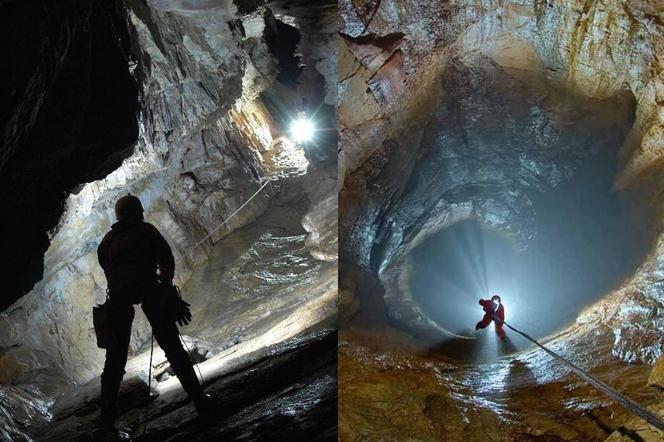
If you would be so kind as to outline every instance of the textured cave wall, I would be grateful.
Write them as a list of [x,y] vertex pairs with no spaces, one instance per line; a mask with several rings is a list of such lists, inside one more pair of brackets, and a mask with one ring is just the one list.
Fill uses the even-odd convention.
[[[235,5],[203,5],[199,8],[177,2],[148,2],[128,0],[121,9],[125,20],[118,23],[129,36],[133,58],[129,64],[123,59],[124,73],[132,72],[140,91],[140,113],[130,115],[139,135],[132,152],[122,164],[102,179],[83,185],[67,196],[64,213],[49,234],[50,245],[44,257],[44,276],[31,291],[3,313],[0,329],[4,373],[3,394],[14,388],[27,398],[44,398],[44,418],[48,418],[49,397],[67,386],[89,380],[100,373],[104,352],[96,347],[90,314],[92,306],[104,299],[105,281],[96,259],[96,246],[114,220],[113,207],[118,197],[129,192],[140,197],[146,209],[146,220],[156,225],[170,242],[177,261],[176,282],[183,284],[207,258],[215,243],[265,214],[274,195],[293,192],[294,182],[323,166],[312,168],[303,150],[286,140],[261,98],[261,93],[276,87],[279,65],[265,41],[266,24],[274,12],[261,5],[238,11]],[[304,211],[307,220],[297,220],[309,233],[304,253],[331,266],[336,257],[336,219],[335,176],[329,174],[316,185],[299,186],[299,192],[306,188]],[[149,327],[140,312],[134,324],[130,357],[149,339]],[[325,26],[316,29],[324,43],[332,40],[335,22],[326,15]],[[264,185],[267,179],[272,181],[228,223],[221,224]],[[299,26],[313,26],[314,20],[295,16],[290,19]],[[17,404],[9,405],[8,419],[21,413]],[[110,125],[97,133],[114,135],[116,128]],[[315,60],[306,59],[307,69],[314,69]],[[212,237],[193,248],[208,232]],[[323,83],[332,81],[325,70]],[[260,259],[249,250],[249,259]]]
[[[0,5],[0,25],[7,60],[1,73],[0,92],[3,105],[0,110],[1,143],[0,158],[0,186],[3,214],[0,226],[5,234],[2,250],[2,269],[3,291],[0,303],[3,310],[30,290],[44,275],[43,255],[51,242],[47,232],[55,227],[63,212],[67,194],[80,188],[83,183],[101,178],[117,167],[129,155],[138,135],[136,113],[138,109],[138,87],[127,66],[131,59],[130,43],[126,25],[126,13],[120,2],[68,2],[63,5],[37,1],[7,1]],[[26,327],[20,330],[21,335],[5,335],[0,353],[1,378],[0,437],[4,440],[20,440],[25,436],[21,430],[27,426],[40,424],[50,419],[52,399],[46,396],[64,386],[68,377],[53,361],[49,351],[16,344],[32,328]],[[3,332],[13,328],[8,317],[4,315],[0,321]]]
[[30,290],[42,276],[43,268],[42,256],[50,243],[46,232],[55,226],[62,213],[65,195],[81,184],[101,178],[117,167],[129,152],[139,133],[135,114],[138,109],[138,93],[136,84],[126,66],[131,57],[127,29],[125,25],[126,13],[119,1],[77,1],[59,5],[33,0],[3,2],[0,6],[2,40],[7,56],[0,83],[0,94],[3,98],[0,120],[2,147],[0,151],[0,190],[4,215],[0,223],[2,231],[6,233],[1,257],[4,264],[0,274],[4,287],[0,306],[2,310]]
[[[650,146],[648,131],[656,132],[661,117],[657,106],[658,88],[661,82],[656,54],[661,44],[658,28],[657,2],[636,3],[626,6],[616,2],[568,2],[555,5],[546,2],[527,5],[516,2],[483,2],[448,4],[436,4],[425,2],[370,2],[358,4],[343,1],[340,5],[342,45],[340,76],[340,119],[342,127],[342,148],[340,152],[340,184],[345,183],[344,176],[362,166],[371,154],[394,141],[417,146],[420,127],[432,103],[441,98],[432,85],[438,78],[447,61],[456,57],[462,64],[472,64],[474,59],[488,56],[488,61],[512,70],[543,68],[547,76],[561,83],[564,88],[591,97],[606,98],[626,91],[633,94],[637,102],[636,121],[622,152],[626,167],[618,182],[623,184],[637,163],[649,158],[648,168],[656,164],[656,146]],[[353,217],[344,217],[344,232],[352,229]],[[445,26],[435,26],[434,21],[446,17]],[[343,252],[355,250],[357,245],[349,244]],[[346,192],[360,192],[347,186]],[[350,206],[344,213],[354,213]],[[372,166],[375,174],[381,168]]]
[[[52,234],[51,245],[44,258],[46,273],[34,290],[4,313],[8,316],[18,315],[22,320],[5,320],[5,347],[19,342],[39,348],[43,346],[74,380],[89,377],[99,369],[99,357],[88,356],[99,353],[94,344],[89,315],[93,299],[102,300],[105,284],[103,275],[96,262],[96,245],[114,220],[113,207],[115,199],[129,191],[141,198],[146,208],[146,219],[158,225],[170,240],[177,258],[204,232],[208,232],[258,189],[260,176],[264,174],[259,165],[260,150],[266,150],[271,141],[269,134],[253,133],[262,124],[260,109],[252,109],[245,121],[240,102],[233,112],[228,112],[243,93],[244,63],[237,63],[238,58],[250,64],[249,56],[239,47],[243,37],[227,25],[232,13],[223,9],[216,14],[207,13],[203,22],[175,14],[169,14],[137,3],[128,5],[128,19],[137,60],[136,76],[141,82],[143,108],[140,119],[140,138],[132,156],[104,179],[87,185],[68,198],[67,210]],[[252,219],[266,207],[266,197],[261,195],[218,236]],[[191,252],[179,262],[178,279],[184,280],[193,264],[205,259],[204,247]],[[194,48],[180,55],[176,47],[190,42]],[[212,41],[206,41],[205,20],[216,28],[209,34]],[[253,76],[250,72],[245,80],[249,90],[253,87]],[[189,54],[208,60],[209,64],[194,62]],[[135,333],[146,334],[144,326],[135,328]],[[197,45],[202,45],[206,51],[196,54]],[[43,324],[41,330],[34,330],[34,323]]]
[[[400,131],[403,127],[401,112],[422,101],[425,88],[436,76],[438,63],[431,62],[457,54],[469,55],[478,52],[488,56],[499,55],[504,66],[523,67],[538,58],[552,75],[560,78],[566,86],[592,96],[608,97],[622,90],[631,90],[639,103],[633,142],[641,145],[643,155],[637,152],[629,165],[643,161],[644,165],[658,157],[656,139],[661,124],[658,101],[661,90],[661,70],[657,55],[661,49],[661,1],[618,2],[606,0],[587,2],[576,1],[556,2],[458,2],[454,4],[412,1],[340,2],[341,63],[340,74],[340,116],[344,139],[340,162],[342,176],[349,170],[355,170],[380,143],[380,128],[387,119]],[[631,144],[625,154],[631,154],[636,145]]]
[[[601,2],[528,5],[504,2],[463,3],[438,5],[422,2],[384,2],[359,5],[341,2],[340,123],[342,127],[342,148],[340,152],[341,204],[341,255],[347,262],[374,272],[383,269],[421,233],[441,225],[426,215],[425,211],[457,204],[468,196],[441,198],[435,185],[426,196],[427,180],[435,180],[435,165],[430,161],[422,167],[421,179],[413,170],[431,159],[414,146],[426,145],[426,128],[436,104],[464,85],[458,81],[440,85],[441,78],[453,78],[446,69],[450,66],[473,73],[487,68],[503,76],[540,75],[568,93],[590,101],[633,94],[636,102],[635,121],[621,150],[622,169],[616,180],[617,187],[640,191],[644,207],[648,206],[657,214],[656,196],[660,185],[656,172],[659,164],[647,132],[657,130],[660,113],[657,103],[657,88],[660,83],[657,53],[661,48],[656,3],[623,5],[611,2]],[[523,195],[514,192],[492,200],[493,224],[509,225],[509,217],[524,211]],[[531,156],[534,168],[529,172],[520,167],[515,178],[524,175],[532,183],[538,180],[552,183],[568,174],[563,166],[559,171],[547,164]],[[646,157],[650,159],[636,181],[629,178]],[[536,146],[548,137],[545,132],[531,134]],[[459,210],[470,216],[478,211],[475,204]],[[446,17],[445,26],[433,26],[434,17]],[[478,177],[460,178],[459,184],[478,182]],[[570,157],[561,161],[568,164],[579,151],[572,149]],[[507,176],[507,180],[516,191],[519,184]],[[448,117],[455,118],[459,110],[448,110]],[[451,215],[448,223],[460,218]]]
[[[585,386],[538,351],[528,352],[484,366],[466,367],[422,355],[419,341],[385,323],[393,301],[409,304],[399,283],[399,257],[428,233],[459,220],[473,218],[528,236],[520,216],[528,207],[521,184],[499,175],[513,192],[480,195],[481,188],[459,193],[438,178],[437,163],[426,143],[438,129],[438,137],[458,138],[454,120],[474,128],[451,110],[433,131],[426,126],[445,97],[460,95],[459,82],[446,84],[440,78],[454,78],[454,72],[472,72],[461,80],[473,82],[478,69],[519,76],[536,71],[566,94],[588,102],[634,96],[634,121],[620,150],[620,168],[614,188],[638,196],[634,213],[653,234],[651,253],[623,285],[580,313],[575,323],[548,340],[552,347],[640,402],[661,410],[656,389],[646,386],[650,367],[661,354],[662,267],[661,214],[661,103],[662,2],[567,1],[561,2],[471,2],[441,3],[405,1],[342,2],[341,9],[340,101],[339,114],[341,127],[340,176],[341,287],[340,412],[342,439],[412,437],[424,440],[531,440],[603,440],[622,425],[611,440],[657,440],[662,436],[633,421],[623,410]],[[549,166],[559,159],[532,156],[534,169],[517,171],[535,187],[537,182],[553,184],[578,168],[578,151],[570,150],[557,172]],[[396,317],[412,327],[432,325],[411,305],[403,305]],[[462,184],[478,180],[459,165],[448,177]],[[548,129],[530,134],[535,146],[541,144]],[[471,162],[477,174],[488,164]],[[440,184],[451,193],[437,192]],[[514,159],[507,150],[504,159]]]

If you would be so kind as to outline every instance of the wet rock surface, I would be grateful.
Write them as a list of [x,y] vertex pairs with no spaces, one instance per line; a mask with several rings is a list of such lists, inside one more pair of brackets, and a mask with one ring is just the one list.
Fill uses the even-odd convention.
[[[336,333],[330,328],[318,326],[281,343],[245,354],[231,367],[217,367],[203,372],[207,391],[217,393],[220,398],[218,410],[210,422],[203,421],[180,389],[160,390],[149,400],[146,379],[138,379],[125,385],[121,394],[123,410],[119,426],[130,430],[134,441],[169,440],[267,440],[284,439],[330,440],[336,436]],[[34,431],[34,440],[57,441],[64,439],[80,441],[93,440],[94,420],[98,414],[98,381],[81,386],[78,394],[56,404],[54,410],[54,423],[45,429]],[[143,418],[149,401],[147,430]]]
[[[545,189],[562,188],[577,173],[584,174],[584,160],[610,145],[619,150],[613,189],[634,198],[630,211],[637,226],[650,234],[647,250],[618,286],[605,289],[600,300],[578,314],[575,322],[555,331],[543,340],[554,349],[651,410],[659,413],[660,389],[646,385],[651,366],[661,353],[661,258],[659,183],[661,144],[661,106],[656,102],[661,86],[659,53],[662,49],[660,5],[644,2],[479,2],[440,3],[383,1],[379,2],[341,2],[340,119],[343,140],[340,155],[341,302],[340,307],[340,434],[342,440],[605,440],[656,440],[661,436],[568,373],[540,351],[528,350],[480,364],[461,363],[429,349],[417,336],[436,326],[407,293],[407,251],[438,230],[470,218],[510,233],[516,244],[526,245],[532,234],[533,196]],[[499,131],[513,127],[512,144],[503,150]],[[618,109],[625,98],[629,104],[601,123],[604,108]],[[473,110],[472,95],[485,99],[485,112]],[[595,102],[594,110],[573,114]],[[564,121],[585,122],[576,128]],[[513,97],[515,107],[501,97]]]
[[[285,436],[290,431],[324,439],[334,438],[328,418],[335,395],[332,331],[324,332],[325,337],[293,337],[333,317],[336,292],[336,227],[330,215],[336,213],[336,145],[336,133],[328,111],[320,113],[320,124],[329,129],[315,154],[288,139],[286,116],[274,110],[292,108],[308,89],[311,107],[333,109],[335,96],[325,89],[333,68],[318,51],[330,45],[335,33],[335,4],[321,1],[315,10],[283,8],[264,4],[127,0],[111,10],[124,39],[110,41],[132,56],[121,63],[124,80],[128,79],[138,92],[140,106],[123,114],[134,126],[134,138],[126,145],[91,125],[90,132],[123,152],[115,157],[91,143],[90,148],[107,159],[98,175],[76,179],[90,181],[65,195],[64,209],[55,214],[47,236],[50,243],[43,259],[43,276],[31,291],[0,314],[0,345],[6,377],[0,390],[11,399],[1,404],[3,425],[14,440],[59,440],[83,437],[91,429],[104,353],[96,348],[91,319],[91,306],[104,300],[105,281],[96,259],[96,245],[114,220],[113,205],[118,197],[130,192],[142,200],[147,221],[155,225],[169,241],[176,258],[176,280],[191,303],[195,321],[182,332],[205,379],[217,379],[224,370],[238,369],[236,393],[221,397],[225,404],[238,403],[242,388],[253,389],[232,420],[209,433],[192,420],[193,406],[182,408],[183,394],[160,350],[155,351],[153,392],[177,397],[176,403],[166,401],[167,415],[146,439],[208,437],[260,439],[271,431]],[[134,321],[125,389],[126,424],[137,429],[146,388],[151,329],[140,312]],[[270,368],[270,359],[296,347],[310,356],[312,365],[300,364],[303,371]],[[301,64],[294,79],[275,55],[274,43],[290,41],[284,30],[305,36],[286,51]],[[67,159],[90,172],[91,164],[61,152]],[[72,14],[98,13],[89,6]],[[110,33],[109,23],[98,20],[99,27]],[[178,418],[186,423],[178,434]],[[270,390],[273,376],[281,380]],[[95,116],[94,102],[86,113]],[[275,350],[280,342],[291,349]],[[246,380],[263,372],[253,383]],[[14,417],[35,415],[34,420]]]

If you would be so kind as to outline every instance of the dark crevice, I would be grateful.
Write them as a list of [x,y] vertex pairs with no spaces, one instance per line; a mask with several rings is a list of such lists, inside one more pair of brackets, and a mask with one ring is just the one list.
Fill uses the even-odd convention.
[[623,435],[630,438],[631,439],[635,442],[645,442],[645,441],[636,431],[628,429],[624,427],[620,427],[617,431],[622,435]]
[[264,36],[265,41],[270,51],[278,60],[279,73],[276,79],[281,83],[294,89],[296,88],[298,79],[302,71],[300,64],[300,57],[294,53],[301,38],[300,33],[296,28],[285,23],[275,18],[272,12],[268,9],[265,16],[265,20],[266,24]]
[[0,17],[1,37],[9,51],[7,58],[15,61],[4,69],[0,83],[4,105],[0,114],[0,131],[3,135],[0,153],[0,191],[4,213],[12,215],[1,217],[0,229],[11,234],[6,235],[0,258],[5,264],[0,272],[4,287],[0,308],[4,309],[29,290],[42,278],[44,253],[50,244],[46,232],[55,227],[63,211],[63,204],[68,193],[80,188],[81,184],[102,178],[117,167],[131,152],[138,135],[136,112],[138,108],[138,89],[128,70],[128,62],[131,58],[125,13],[119,1],[97,2],[76,1],[63,4],[44,1],[21,2],[16,0],[4,3]]
[[388,52],[390,52],[394,50],[405,36],[405,34],[400,32],[395,32],[384,35],[368,34],[357,37],[353,37],[345,34],[339,34],[345,39],[350,42],[360,45],[365,45],[367,44],[378,47]]

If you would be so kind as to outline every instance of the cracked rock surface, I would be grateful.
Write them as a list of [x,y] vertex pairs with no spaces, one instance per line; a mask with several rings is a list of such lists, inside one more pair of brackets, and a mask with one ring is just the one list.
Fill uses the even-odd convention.
[[409,253],[432,234],[461,221],[475,220],[510,237],[522,249],[539,233],[533,228],[539,194],[563,189],[584,173],[590,161],[609,151],[617,158],[612,191],[628,201],[635,231],[644,230],[647,246],[626,275],[574,315],[577,319],[543,337],[550,347],[651,410],[661,414],[661,394],[650,368],[661,355],[661,202],[656,195],[661,193],[662,115],[661,102],[662,2],[490,2],[381,1],[340,2],[340,119],[342,143],[340,154],[340,435],[342,440],[558,440],[660,440],[662,435],[571,375],[566,369],[541,352],[528,349],[479,364],[431,351],[421,337],[442,332],[408,292]]
[[[147,221],[155,225],[169,241],[176,259],[176,279],[192,306],[195,321],[182,332],[202,375],[221,395],[226,408],[238,407],[213,429],[191,422],[193,406],[186,404],[179,384],[159,351],[155,351],[153,393],[157,396],[150,433],[143,440],[222,437],[256,441],[266,434],[305,434],[322,439],[335,437],[330,413],[336,403],[334,351],[336,346],[330,318],[335,314],[336,280],[336,131],[329,130],[315,153],[288,140],[286,116],[274,109],[289,109],[309,89],[310,106],[333,110],[334,99],[325,86],[333,83],[333,69],[320,53],[334,40],[335,4],[321,1],[315,9],[290,9],[276,4],[125,0],[108,7],[63,8],[59,31],[71,39],[71,45],[53,54],[85,59],[87,53],[65,51],[89,37],[91,22],[114,51],[106,56],[121,57],[113,81],[130,83],[125,89],[111,88],[116,100],[127,99],[125,108],[107,110],[128,120],[125,128],[108,118],[104,131],[83,120],[97,141],[113,145],[114,153],[89,143],[90,153],[64,140],[63,160],[88,171],[94,166],[95,175],[71,176],[75,183],[53,188],[50,204],[59,206],[47,225],[36,226],[47,238],[30,257],[43,263],[43,273],[26,292],[17,292],[0,319],[0,392],[8,399],[0,404],[3,433],[13,440],[87,440],[98,410],[96,405],[104,353],[96,347],[91,318],[92,306],[105,300],[105,280],[96,260],[97,245],[114,220],[113,207],[117,198],[129,192],[141,198]],[[147,396],[147,371],[150,348],[150,328],[140,312],[133,324],[125,387],[124,423],[137,431]],[[286,84],[272,38],[287,43],[285,23],[301,36],[291,50],[300,55],[301,73]],[[68,173],[45,155],[44,164],[26,164],[37,173]],[[93,96],[84,110],[88,119],[105,117]],[[29,10],[12,1],[2,5],[24,21]],[[321,125],[333,129],[329,111],[321,112]],[[33,105],[28,91],[21,107]],[[77,92],[86,97],[85,82]],[[114,37],[111,21],[121,39]],[[88,76],[98,81],[92,68]]]

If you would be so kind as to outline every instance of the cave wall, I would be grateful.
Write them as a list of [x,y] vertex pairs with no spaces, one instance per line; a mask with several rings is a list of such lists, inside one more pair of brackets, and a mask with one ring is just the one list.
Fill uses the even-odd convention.
[[[656,4],[636,3],[626,6],[613,2],[579,2],[522,4],[518,2],[482,2],[447,4],[414,2],[387,2],[358,4],[341,2],[340,115],[342,146],[340,154],[341,257],[374,273],[385,268],[393,258],[399,255],[419,232],[433,227],[426,216],[400,221],[408,210],[398,211],[401,201],[411,197],[409,193],[417,175],[418,162],[426,163],[426,129],[432,108],[457,88],[458,84],[438,85],[448,66],[469,70],[473,73],[487,65],[510,76],[537,72],[568,93],[590,100],[633,95],[636,103],[635,120],[621,150],[621,171],[616,179],[617,189],[638,189],[651,214],[660,212],[654,198],[661,183],[655,172],[659,165],[648,131],[657,132],[660,118],[657,102],[657,88],[660,83],[657,53],[661,49]],[[494,213],[515,211],[522,205],[513,194]],[[446,17],[445,26],[433,26],[434,17]],[[458,207],[469,216],[476,212],[474,207]],[[435,205],[422,197],[419,203],[429,209]],[[638,174],[639,180],[631,180],[637,169],[647,172]],[[441,205],[450,208],[450,201],[442,201]],[[659,229],[658,222],[648,228]],[[389,160],[398,156],[399,162]],[[449,221],[459,219],[450,215]]]
[[[637,169],[651,168],[651,174],[657,163],[657,143],[651,145],[649,132],[657,133],[661,118],[657,103],[657,91],[660,83],[657,53],[661,48],[658,28],[657,4],[635,3],[623,7],[622,2],[600,2],[567,2],[554,5],[550,2],[537,2],[528,5],[517,2],[480,2],[448,4],[433,4],[422,2],[341,3],[340,122],[342,126],[342,148],[340,152],[340,182],[345,185],[341,196],[354,194],[342,211],[343,241],[353,241],[355,228],[361,207],[370,225],[376,217],[363,184],[344,177],[362,167],[369,169],[372,176],[378,175],[383,168],[377,159],[390,149],[408,151],[410,156],[420,155],[411,146],[419,146],[421,133],[416,129],[426,124],[427,110],[446,92],[433,86],[450,60],[471,66],[480,58],[510,70],[536,70],[541,67],[547,76],[568,90],[593,98],[606,98],[625,92],[633,94],[637,103],[635,124],[622,150],[624,169],[616,182],[623,188]],[[351,258],[366,264],[370,259],[366,250]],[[341,253],[354,253],[359,244],[345,244]],[[445,17],[445,26],[434,26],[433,21]],[[400,179],[396,177],[394,187],[403,186]],[[647,179],[649,173],[639,175],[641,181]],[[368,159],[376,151],[374,160]],[[369,175],[366,170],[358,173]]]
[[372,137],[380,137],[381,119],[390,119],[393,124],[406,119],[394,116],[424,98],[422,91],[435,77],[441,65],[437,61],[456,54],[466,57],[478,52],[488,56],[498,55],[503,66],[526,67],[533,61],[544,64],[551,75],[559,79],[568,87],[591,96],[608,97],[622,90],[630,90],[640,104],[634,141],[640,142],[647,155],[634,157],[652,160],[657,156],[649,142],[655,139],[660,124],[657,101],[661,90],[661,70],[657,55],[661,49],[661,1],[620,2],[605,0],[601,1],[531,2],[486,1],[476,2],[436,3],[411,1],[360,2],[340,1],[340,32],[342,37],[340,63],[340,118],[346,137],[341,154],[341,176],[357,168],[379,144]]
[[[0,327],[3,371],[2,392],[14,401],[1,409],[8,419],[21,415],[24,423],[35,417],[22,415],[36,405],[41,405],[42,419],[47,419],[52,395],[100,374],[104,352],[96,347],[90,314],[93,304],[104,301],[105,279],[96,261],[96,247],[114,220],[113,206],[118,197],[130,192],[142,200],[147,221],[156,225],[170,242],[177,261],[176,283],[184,284],[194,269],[207,259],[214,243],[254,221],[267,210],[273,197],[295,178],[320,171],[321,166],[310,167],[306,152],[289,142],[261,99],[261,92],[277,87],[278,63],[265,41],[266,22],[273,12],[265,6],[252,6],[242,13],[233,5],[209,5],[199,8],[177,2],[148,2],[128,0],[118,7],[124,17],[119,23],[128,37],[125,50],[131,48],[132,58],[121,63],[126,74],[140,93],[140,112],[130,114],[138,139],[112,166],[66,196],[63,213],[47,233],[50,244],[44,256],[44,274],[32,290],[3,312]],[[336,261],[336,164],[331,162],[335,172],[318,179],[319,186],[308,185],[304,195],[308,252],[317,260],[332,262]],[[333,82],[331,69],[314,50],[304,45],[297,48],[312,55],[305,61],[308,69],[315,69],[323,85]],[[149,327],[139,312],[132,331],[131,357],[149,338]],[[324,26],[319,26],[317,44],[329,45],[334,33],[334,9],[324,4]],[[300,27],[313,28],[318,18],[292,16],[282,15]],[[117,125],[101,129],[103,142],[113,143]],[[268,181],[272,181],[226,224],[219,226]],[[331,95],[325,90],[319,92],[320,101]],[[279,92],[283,98],[298,92]],[[193,248],[209,232],[211,237]],[[92,107],[86,113],[99,117]]]
[[[44,348],[74,381],[89,378],[99,371],[101,352],[94,343],[89,314],[95,299],[100,302],[104,299],[105,279],[96,262],[96,246],[114,220],[113,206],[117,198],[129,191],[140,197],[146,209],[146,219],[158,226],[171,241],[178,263],[178,281],[185,280],[192,265],[205,259],[205,248],[198,248],[184,257],[186,248],[213,228],[258,189],[260,176],[264,174],[260,167],[261,152],[270,147],[271,139],[262,126],[267,118],[258,108],[243,109],[243,102],[230,112],[243,93],[244,65],[252,63],[241,47],[242,37],[240,29],[233,30],[227,23],[232,17],[232,11],[207,12],[204,19],[168,13],[137,2],[128,4],[128,23],[137,60],[135,75],[140,82],[144,106],[139,117],[140,137],[132,155],[104,179],[89,184],[67,198],[65,213],[51,235],[51,246],[44,257],[45,275],[33,291],[4,313],[3,347],[20,344],[36,348]],[[217,237],[253,219],[266,208],[267,198],[261,195],[223,230],[216,233]],[[254,76],[252,71],[247,76],[247,107],[250,103]],[[144,341],[147,330],[144,323],[133,329]],[[208,63],[196,63],[185,54],[195,54]],[[178,46],[191,44],[190,52],[179,54]],[[206,33],[205,24],[214,26],[214,32]],[[34,323],[43,325],[35,330]]]
[[119,1],[76,1],[56,6],[46,1],[4,1],[0,7],[1,32],[7,59],[0,83],[3,105],[0,111],[0,126],[2,133],[0,155],[0,190],[4,215],[0,227],[7,233],[1,255],[4,264],[0,272],[4,287],[0,305],[2,311],[31,289],[41,277],[44,269],[42,257],[49,245],[47,231],[55,227],[62,213],[65,196],[83,183],[100,179],[119,165],[123,158],[128,156],[138,136],[136,113],[138,109],[138,86],[127,68],[131,58],[129,36],[125,25],[126,13]]
[[[620,150],[620,169],[615,181],[615,190],[640,197],[634,213],[652,234],[651,251],[633,275],[599,301],[580,312],[575,322],[546,340],[556,350],[640,402],[661,410],[656,391],[646,385],[650,367],[662,354],[660,313],[663,307],[661,217],[661,104],[662,2],[571,1],[555,2],[488,1],[443,3],[385,0],[378,2],[341,2],[340,105],[341,142],[340,159],[340,399],[341,438],[415,437],[424,441],[450,437],[466,440],[528,440],[532,438],[574,440],[602,440],[618,429],[609,440],[639,440],[630,429],[637,428],[640,437],[658,437],[633,421],[629,430],[621,427],[630,418],[622,409],[586,387],[536,350],[479,367],[457,366],[441,355],[440,360],[426,354],[411,334],[394,326],[393,319],[409,324],[412,331],[433,325],[404,295],[400,256],[429,233],[463,219],[478,218],[478,201],[462,198],[420,200],[422,217],[409,219],[409,209],[417,208],[418,199],[410,194],[415,186],[437,193],[436,165],[427,141],[427,124],[446,97],[459,95],[459,82],[441,85],[440,79],[455,71],[475,73],[484,66],[511,76],[537,72],[559,87],[560,94],[568,93],[588,101],[625,97],[634,103],[633,123]],[[482,221],[515,227],[510,215],[526,207],[518,195],[498,199],[516,205],[494,204],[494,220],[479,215]],[[403,303],[397,312],[389,309],[394,300]],[[540,167],[545,183],[553,176]],[[440,136],[456,136],[447,132],[442,128]],[[487,208],[491,197],[479,205]]]

